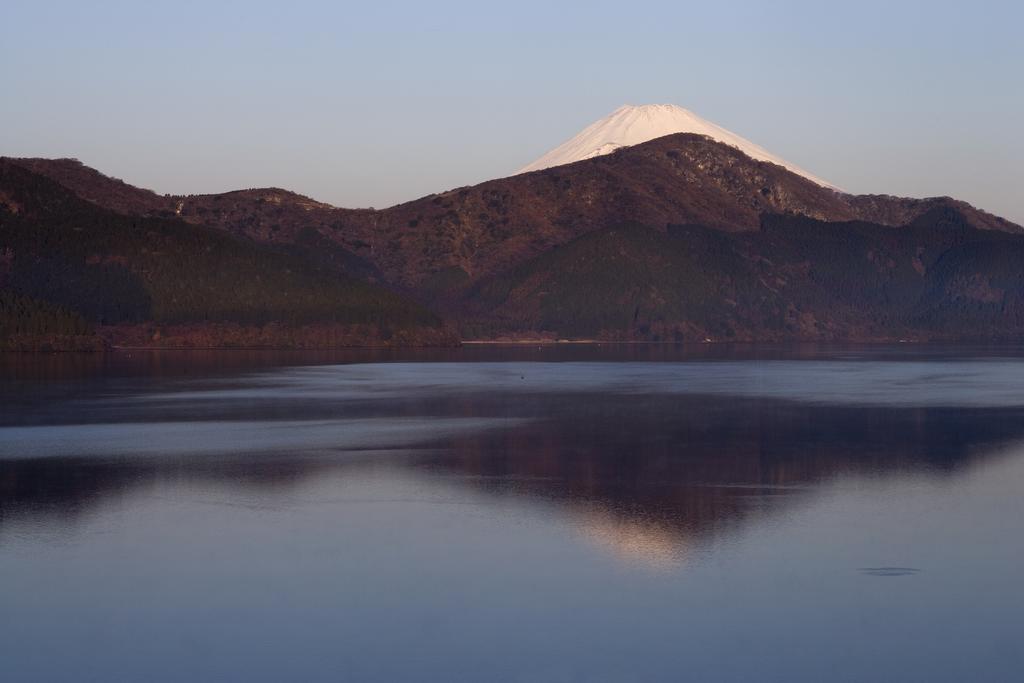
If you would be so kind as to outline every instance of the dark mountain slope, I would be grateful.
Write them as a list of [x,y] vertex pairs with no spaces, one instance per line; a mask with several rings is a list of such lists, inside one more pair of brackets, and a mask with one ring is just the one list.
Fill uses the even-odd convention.
[[445,337],[438,318],[418,305],[380,287],[348,278],[328,268],[277,252],[208,227],[188,224],[176,219],[124,216],[83,201],[50,179],[0,159],[0,287],[12,299],[37,301],[105,326],[150,322],[172,325],[231,324],[258,327],[271,323],[295,327],[312,325],[359,326],[365,342],[375,335],[407,332],[410,338],[421,329],[435,330],[426,336]]
[[634,225],[594,231],[466,290],[460,302],[470,333],[485,337],[537,333],[560,337],[658,340],[893,339],[1017,339],[1024,335],[1024,277],[1019,266],[1024,255],[1024,237],[963,227],[941,230],[913,225],[901,230],[862,222],[826,223],[800,217],[769,216],[759,232],[727,233],[700,226],[672,226],[665,232]]
[[47,177],[70,190],[80,198],[102,207],[127,215],[158,215],[171,216],[174,212],[175,202],[172,197],[159,195],[150,190],[135,187],[121,180],[103,174],[83,164],[78,159],[62,158],[55,159],[35,158],[6,158],[2,161],[20,166],[37,174]]
[[849,206],[855,218],[862,221],[890,226],[902,226],[912,224],[928,226],[955,223],[979,229],[1016,233],[1024,233],[1024,228],[1005,219],[975,208],[966,202],[947,197],[935,197],[923,199],[904,198],[887,195],[844,195],[844,200]]
[[380,281],[383,277],[374,265],[345,248],[329,235],[343,226],[338,217],[343,211],[295,193],[276,188],[242,190],[210,195],[159,195],[149,190],[134,187],[120,180],[106,176],[74,159],[6,159],[6,161],[52,179],[84,200],[123,215],[170,219],[174,218],[195,225],[207,225],[277,248],[283,252],[309,259],[361,280]]

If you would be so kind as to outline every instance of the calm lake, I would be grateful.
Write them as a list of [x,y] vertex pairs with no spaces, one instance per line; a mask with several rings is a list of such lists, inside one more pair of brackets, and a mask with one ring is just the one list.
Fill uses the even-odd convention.
[[0,678],[6,681],[1009,681],[1024,678],[1024,350],[1011,348],[849,347],[687,349],[655,346],[466,347],[458,350],[321,354],[182,352],[0,357]]

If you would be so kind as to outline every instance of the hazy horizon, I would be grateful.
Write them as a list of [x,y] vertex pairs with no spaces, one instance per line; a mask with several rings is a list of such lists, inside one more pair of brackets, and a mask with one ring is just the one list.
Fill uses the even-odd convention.
[[670,103],[680,105],[853,193],[882,193],[912,196],[950,195],[1017,222],[1024,222],[1024,198],[1019,192],[1024,136],[1015,131],[1024,116],[1024,94],[1016,84],[1024,51],[1016,33],[1024,11],[1013,3],[985,2],[966,15],[956,3],[863,3],[847,9],[794,1],[766,7],[750,2],[710,6],[667,3],[645,13],[624,14],[619,3],[589,3],[584,11],[531,2],[497,9],[464,2],[444,2],[427,7],[397,3],[336,7],[330,4],[198,3],[55,3],[48,7],[14,1],[7,9],[0,59],[6,89],[0,155],[77,158],[102,172],[160,193],[189,194],[265,186],[280,186],[341,207],[388,206],[435,192],[510,174],[623,104]]

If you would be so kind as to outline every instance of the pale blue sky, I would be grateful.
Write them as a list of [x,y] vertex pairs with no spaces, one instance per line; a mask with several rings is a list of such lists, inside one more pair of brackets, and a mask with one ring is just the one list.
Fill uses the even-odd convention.
[[0,13],[0,155],[73,156],[105,172],[160,192],[189,193],[276,184],[341,206],[381,206],[510,173],[623,103],[678,103],[850,191],[920,196],[950,194],[1024,223],[1024,9],[1021,2],[614,2],[319,2],[81,2],[4,0]]

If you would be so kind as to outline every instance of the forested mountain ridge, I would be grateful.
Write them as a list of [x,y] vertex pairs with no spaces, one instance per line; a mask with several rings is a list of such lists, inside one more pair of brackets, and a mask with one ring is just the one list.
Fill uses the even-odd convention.
[[[450,343],[456,339],[446,320],[466,338],[584,338],[679,341],[950,339],[1017,339],[1024,333],[1021,311],[1024,240],[1020,226],[950,198],[915,199],[844,194],[700,135],[676,134],[573,163],[448,191],[379,211],[338,209],[283,189],[255,189],[212,195],[162,196],[107,177],[73,160],[0,159],[0,283],[20,301],[11,310],[46,304],[50,309],[33,320],[59,320],[62,327],[93,324],[144,345],[155,323],[166,327],[153,333],[184,343],[302,345],[281,331],[320,325],[306,336],[312,346],[388,341]],[[358,334],[332,338],[322,326],[361,326]],[[189,342],[191,324],[209,332]]]
[[189,222],[210,225],[264,243],[299,246],[312,240],[336,246],[352,273],[377,273],[386,281],[410,288],[447,289],[478,281],[596,229],[633,222],[664,230],[670,225],[696,224],[726,231],[753,231],[759,229],[762,214],[794,214],[825,221],[863,221],[896,227],[910,224],[937,209],[947,209],[970,227],[1021,233],[1022,227],[951,198],[908,199],[883,195],[849,195],[821,186],[778,165],[751,159],[739,150],[701,135],[682,133],[663,137],[587,160],[446,191],[381,210],[334,208],[297,194],[274,188],[246,190],[212,195],[164,196],[130,187],[71,160],[12,160],[57,180],[90,202],[134,215],[176,215]]
[[[12,311],[47,307],[79,317],[90,325],[116,329],[125,326],[151,324],[176,327],[179,331],[192,327],[191,335],[217,346],[217,336],[205,333],[212,326],[263,328],[273,324],[295,330],[309,327],[320,345],[331,329],[338,344],[402,341],[453,342],[437,316],[420,305],[387,289],[349,277],[331,268],[286,253],[282,253],[207,226],[191,224],[176,218],[123,215],[82,200],[54,181],[6,160],[0,160],[0,285]],[[293,344],[302,345],[301,336],[293,334]],[[57,325],[53,333],[62,334],[66,326]]]
[[760,231],[728,233],[700,226],[672,226],[665,232],[630,223],[592,232],[487,279],[463,292],[453,311],[464,311],[464,326],[472,336],[515,337],[539,329],[559,338],[666,341],[905,340],[1016,340],[1024,336],[1024,236],[960,226],[940,228],[914,225],[898,230],[865,222],[826,223],[803,217],[766,215]]

